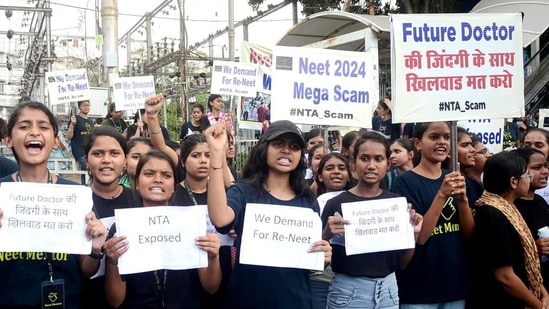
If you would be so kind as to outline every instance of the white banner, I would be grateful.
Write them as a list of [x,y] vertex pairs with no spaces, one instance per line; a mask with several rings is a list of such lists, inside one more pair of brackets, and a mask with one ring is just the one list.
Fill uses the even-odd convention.
[[407,208],[407,203],[406,198],[402,197],[378,200],[347,203],[341,205],[344,218],[351,223],[345,226],[345,247],[347,255],[414,248],[415,242],[413,227],[410,222],[410,217]]
[[324,252],[307,253],[314,242],[321,240],[322,224],[318,215],[310,208],[248,203],[246,207],[242,236],[240,255],[240,263],[245,264],[278,267],[285,267],[316,270],[324,270]]
[[87,100],[91,98],[90,88],[88,79],[86,69],[75,69],[75,70],[48,72],[45,73],[47,82],[49,98],[51,105]]
[[118,236],[126,235],[129,245],[129,250],[120,257],[118,266],[120,274],[138,273],[161,269],[173,269],[177,270],[207,267],[208,263],[207,252],[198,248],[195,241],[197,237],[206,235],[206,211],[204,206],[189,206],[185,207],[169,206],[159,206],[155,207],[145,207],[121,209],[115,209],[115,219]]
[[520,13],[498,14],[397,14],[391,16],[391,35],[393,122],[411,122],[438,121],[517,117],[524,114],[524,82],[522,50],[522,22]]
[[457,124],[465,129],[469,132],[477,135],[481,140],[484,146],[489,149],[490,153],[498,153],[503,150],[504,120],[502,119],[473,119],[465,121],[459,121]]
[[254,64],[224,61],[215,60],[212,66],[214,66],[211,79],[211,93],[227,95],[242,96],[248,97],[256,95],[260,82],[258,65]]
[[539,109],[539,116],[538,127],[547,130],[549,130],[549,109]]
[[337,50],[288,47],[276,46],[273,53],[274,65],[272,83],[272,96],[271,121],[286,119],[299,124],[364,127],[371,128],[372,110],[372,105],[377,104],[379,95],[378,72],[378,66],[370,52],[353,52]]
[[141,109],[145,108],[145,99],[148,97],[156,94],[155,84],[153,76],[140,76],[136,77],[123,77],[114,79],[113,84],[113,94],[117,111],[124,110]]
[[50,252],[76,254],[90,254],[92,243],[86,236],[86,229],[87,225],[85,217],[92,209],[92,192],[89,187],[73,185],[64,185],[18,182],[3,182],[0,187],[0,197],[4,214],[2,228],[0,228],[0,252],[18,251],[25,252]]

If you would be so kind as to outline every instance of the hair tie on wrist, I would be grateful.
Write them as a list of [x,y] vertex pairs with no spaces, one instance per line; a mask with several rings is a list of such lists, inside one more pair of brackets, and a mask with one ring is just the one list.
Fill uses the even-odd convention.
[[218,170],[222,168],[222,167],[217,168],[212,166],[211,164],[210,167],[211,168],[214,170]]
[[160,131],[154,132],[150,132],[150,134],[158,134],[162,133],[161,129]]

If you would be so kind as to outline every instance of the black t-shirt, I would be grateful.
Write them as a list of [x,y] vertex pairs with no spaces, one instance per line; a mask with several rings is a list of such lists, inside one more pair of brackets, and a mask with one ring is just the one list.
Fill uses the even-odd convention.
[[[138,128],[136,124],[132,124],[126,129],[127,137],[128,140],[132,138],[135,134],[138,129]],[[145,124],[142,129],[139,135],[139,136],[147,138],[150,138],[150,133],[148,129],[148,125]],[[162,135],[163,135],[165,141],[166,141],[170,140],[169,133],[165,127],[161,126]]]
[[[539,239],[537,232],[541,227],[549,226],[549,206],[546,201],[542,196],[535,194],[533,200],[518,199],[514,201],[514,203],[526,222],[531,232],[534,239],[535,240]],[[544,285],[549,291],[549,261],[541,262],[541,268]]]
[[466,193],[468,200],[470,208],[474,209],[476,200],[481,196],[484,189],[483,184],[479,182],[472,179],[466,175],[462,175],[465,177],[466,187]]
[[191,123],[193,122],[185,122],[182,126],[181,128],[179,137],[180,139],[181,140],[188,135],[189,135],[197,133],[201,133],[201,129],[199,124],[199,126],[195,126]]
[[[126,281],[126,295],[123,304],[120,308],[137,309],[155,309],[159,308],[176,309],[182,308],[195,309],[200,309],[200,298],[196,296],[200,294],[201,285],[196,268],[188,270],[162,270],[133,274],[123,276],[122,279]],[[165,307],[161,306],[164,301]]]
[[[99,196],[94,193],[92,194],[93,202],[93,209],[97,218],[101,219],[103,218],[114,217],[114,209],[119,209],[135,207],[140,204],[137,203],[135,191],[131,188],[123,187],[122,193],[114,199],[106,199]],[[104,291],[104,284],[105,280],[104,276],[93,279],[86,280],[83,296],[84,304],[84,308],[88,309],[103,308],[111,308],[108,304]],[[106,226],[107,230],[111,228],[111,226]]]
[[16,172],[19,168],[18,169],[18,164],[14,161],[5,157],[1,156],[0,157],[0,177],[4,177],[8,175],[10,175]]
[[[337,244],[332,244],[332,259],[331,263],[332,269],[335,273],[342,273],[347,275],[356,277],[361,276],[372,278],[379,278],[384,277],[398,269],[404,250],[367,253],[347,256],[345,250],[345,246]],[[333,215],[337,212],[342,214],[341,204],[354,202],[376,200],[399,197],[395,194],[384,190],[382,194],[376,197],[368,198],[358,196],[348,191],[346,191],[328,201],[325,206],[322,215],[323,229],[327,225],[328,217]]]
[[[185,188],[179,183],[176,187],[174,195],[172,197],[172,205],[177,206],[191,206],[195,205],[186,188]],[[203,193],[192,193],[198,205],[207,205],[207,191]]]
[[494,271],[499,268],[507,266],[511,266],[516,276],[527,286],[529,286],[526,270],[524,263],[524,251],[519,234],[506,217],[498,210],[490,206],[481,206],[476,208],[475,219],[475,229],[471,241],[471,267],[473,279],[473,296],[471,302],[474,308],[493,308],[520,309],[525,308],[525,304],[509,294],[503,287],[501,283],[497,282],[494,275]]
[[76,123],[73,129],[73,136],[71,140],[71,150],[75,159],[77,159],[85,155],[84,150],[85,138],[90,134],[94,127],[94,121],[88,118],[84,118],[80,115],[76,115]]

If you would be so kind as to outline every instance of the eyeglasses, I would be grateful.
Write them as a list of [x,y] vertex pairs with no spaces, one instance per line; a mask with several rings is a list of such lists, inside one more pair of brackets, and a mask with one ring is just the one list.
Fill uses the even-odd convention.
[[475,152],[475,155],[478,154],[482,155],[486,157],[489,153],[489,149],[488,148],[484,148],[480,150]]
[[534,174],[532,173],[527,173],[522,175],[521,174],[520,178],[525,177],[527,177],[528,178],[530,182],[533,181],[534,178]]

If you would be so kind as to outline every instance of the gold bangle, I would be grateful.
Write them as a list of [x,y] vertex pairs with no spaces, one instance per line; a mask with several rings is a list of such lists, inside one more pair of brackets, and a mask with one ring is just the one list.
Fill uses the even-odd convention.
[[210,167],[211,168],[215,171],[216,170],[222,169],[222,167],[217,168],[212,166],[211,164]]
[[162,133],[161,129],[160,131],[154,132],[150,132],[150,134],[158,134]]

